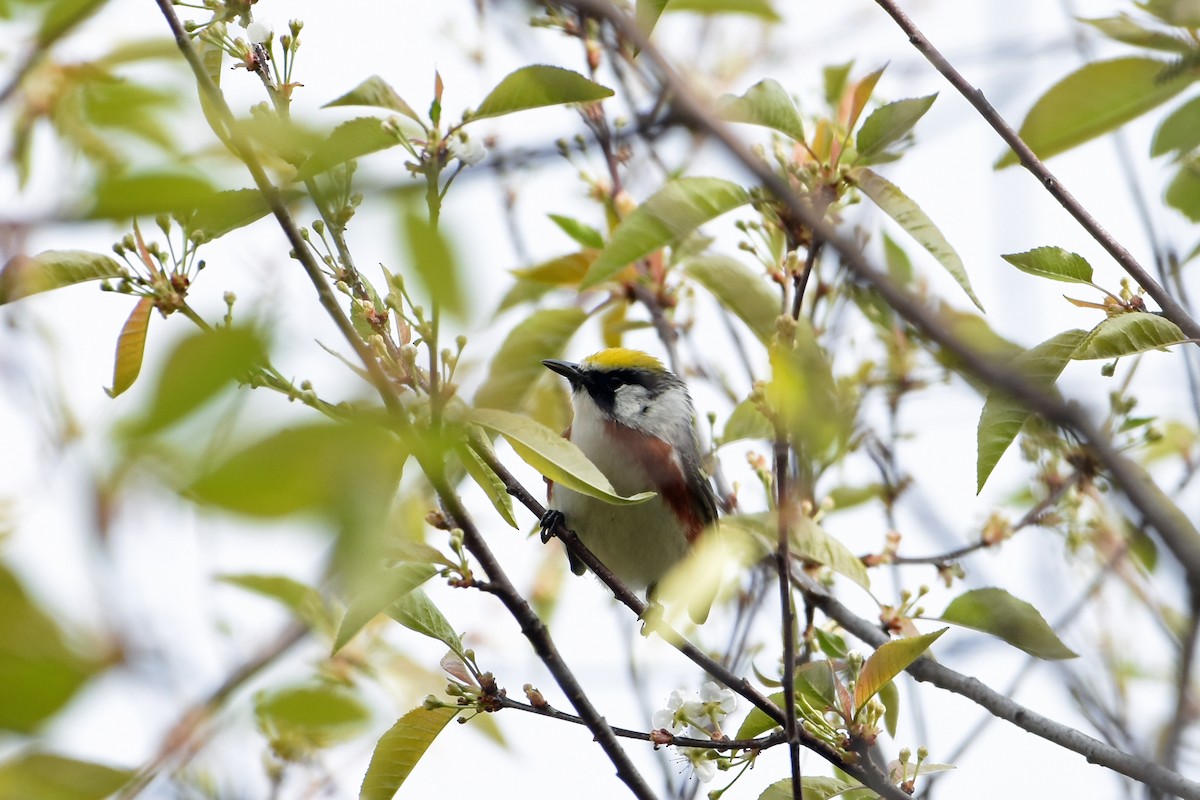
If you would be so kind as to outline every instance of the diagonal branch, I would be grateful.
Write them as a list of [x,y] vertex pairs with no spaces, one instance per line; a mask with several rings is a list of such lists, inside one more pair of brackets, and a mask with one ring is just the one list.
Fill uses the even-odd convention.
[[1093,217],[1052,173],[993,106],[986,99],[981,91],[966,80],[932,44],[893,0],[876,0],[877,4],[892,18],[908,37],[910,42],[982,116],[1019,158],[1020,162],[1067,211],[1158,304],[1166,317],[1179,326],[1189,339],[1200,340],[1200,325],[1178,301]]

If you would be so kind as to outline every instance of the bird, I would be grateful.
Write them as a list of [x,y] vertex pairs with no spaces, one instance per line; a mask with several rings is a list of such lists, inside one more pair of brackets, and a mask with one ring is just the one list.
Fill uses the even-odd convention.
[[[652,490],[657,496],[637,505],[614,505],[550,482],[548,510],[541,522],[544,537],[561,521],[618,577],[632,589],[646,589],[651,600],[658,581],[683,558],[718,518],[717,500],[704,470],[694,420],[694,405],[683,381],[656,358],[641,351],[617,347],[604,349],[575,363],[554,359],[543,360],[541,364],[567,379],[571,388],[574,417],[563,436],[576,445],[623,496]],[[706,620],[716,587],[709,587],[688,600],[689,615],[699,624]],[[569,554],[573,573],[584,574],[585,566]]]

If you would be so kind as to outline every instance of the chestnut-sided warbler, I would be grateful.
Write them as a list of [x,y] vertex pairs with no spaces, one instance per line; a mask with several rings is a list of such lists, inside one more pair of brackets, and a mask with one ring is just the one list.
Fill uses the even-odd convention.
[[[705,474],[693,421],[693,405],[684,383],[657,360],[643,352],[610,347],[575,363],[548,359],[541,363],[569,380],[575,416],[564,436],[577,445],[623,496],[652,490],[657,497],[635,505],[613,505],[552,483],[549,489],[549,511],[541,523],[546,531],[562,520],[614,574],[632,588],[652,590],[665,573],[686,555],[690,547],[717,518],[716,498]],[[689,601],[689,613],[697,623],[705,620],[711,597]],[[572,558],[571,569],[581,575],[585,567]]]

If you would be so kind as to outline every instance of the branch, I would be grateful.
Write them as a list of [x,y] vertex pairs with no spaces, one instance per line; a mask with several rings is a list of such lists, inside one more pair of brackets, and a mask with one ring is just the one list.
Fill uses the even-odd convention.
[[[1090,762],[1103,766],[1148,785],[1189,800],[1200,800],[1200,783],[1188,779],[1154,762],[1127,753],[1093,738],[1073,728],[1045,717],[991,689],[976,679],[965,676],[923,656],[905,670],[919,681],[926,682],[969,699],[986,709],[994,716],[1008,721],[1020,728],[1083,756]],[[890,639],[878,626],[856,615],[818,584],[806,576],[797,574],[796,579],[815,606],[853,635],[876,649]]]
[[[848,271],[867,284],[915,329],[959,359],[961,369],[1020,401],[1029,411],[1037,413],[1053,424],[1072,431],[1090,447],[1115,484],[1152,525],[1167,548],[1182,565],[1193,593],[1200,593],[1200,532],[1141,468],[1122,455],[1076,404],[1070,404],[1032,383],[1005,363],[981,354],[932,313],[921,301],[868,262],[855,242],[815,213],[770,166],[741,142],[728,125],[711,114],[711,103],[701,99],[687,82],[641,32],[632,18],[604,0],[560,0],[561,4],[584,9],[607,20],[625,37],[639,46],[642,57],[658,71],[660,80],[670,88],[678,114],[709,134],[793,215],[827,246],[836,249]],[[1193,320],[1190,326],[1200,335],[1200,327]]]
[[[737,675],[684,638],[681,634],[660,619],[653,622],[653,631],[709,675],[747,700],[780,726],[786,725],[786,715],[768,698],[763,695],[747,680]],[[798,736],[804,746],[888,800],[908,800],[909,796],[892,783],[869,759],[858,763],[849,761],[840,751],[798,726]],[[637,595],[620,581],[581,541],[575,533],[560,524],[552,532],[578,560],[585,564],[612,592],[615,598],[644,620],[647,606]],[[502,481],[508,493],[520,502],[540,520],[547,511],[491,453],[480,448],[475,451]]]
[[[651,742],[657,748],[662,745],[721,751],[744,750],[762,751],[786,743],[786,734],[779,732],[762,737],[742,740],[724,739],[701,739],[677,736],[661,731],[647,732],[613,726],[612,731],[619,737]],[[587,724],[579,717],[553,708],[547,705],[538,706],[514,700],[507,697],[495,698],[502,707],[515,709],[565,722],[581,725]]]
[[592,704],[556,647],[545,625],[525,599],[510,581],[442,473],[439,465],[432,468],[422,464],[429,479],[455,525],[463,530],[463,543],[479,563],[489,581],[488,590],[501,601],[520,625],[521,630],[592,734],[617,769],[617,774],[635,796],[644,800],[654,800],[655,796],[617,740],[613,730]]
[[1189,339],[1200,340],[1200,325],[1174,297],[1166,291],[1114,237],[1092,216],[1051,172],[984,96],[981,90],[969,83],[945,58],[892,0],[876,0],[877,4],[897,23],[915,47],[979,113],[1019,158],[1020,162],[1068,212],[1159,305],[1166,317],[1180,327]]

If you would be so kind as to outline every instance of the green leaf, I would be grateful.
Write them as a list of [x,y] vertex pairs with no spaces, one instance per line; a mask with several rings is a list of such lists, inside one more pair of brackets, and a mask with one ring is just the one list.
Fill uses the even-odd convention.
[[929,109],[937,97],[936,93],[925,97],[899,100],[879,107],[866,118],[856,137],[856,148],[858,152],[858,161],[863,162],[884,153],[889,146],[903,138]]
[[741,14],[758,17],[769,22],[779,22],[783,19],[768,0],[669,0],[666,12],[691,12],[710,15],[721,14]]
[[180,342],[169,356],[159,375],[158,383],[148,408],[131,426],[130,433],[145,435],[177,423],[234,383],[247,380],[249,369],[264,361],[266,348],[257,332],[244,328],[221,328],[196,333]]
[[399,132],[386,121],[376,117],[360,117],[341,124],[334,129],[301,166],[294,179],[301,181],[311,178],[347,161],[394,147],[401,141]]
[[113,386],[104,390],[109,397],[114,398],[130,388],[140,373],[151,313],[154,307],[154,299],[150,297],[141,297],[125,323],[118,337],[114,361]]
[[[263,194],[256,189],[239,189],[219,192],[197,208],[187,221],[188,230],[193,234],[193,242],[202,243],[216,239],[236,229],[247,226],[272,212]],[[302,192],[289,190],[280,193],[284,202],[290,204],[304,196]]]
[[[1020,431],[1030,414],[1024,403],[996,389],[988,391],[977,428],[977,491],[981,491],[996,464]],[[1061,333],[1017,356],[1010,363],[1011,370],[1033,385],[1050,389],[1087,334],[1080,330],[1070,330]]]
[[336,633],[332,648],[332,654],[336,654],[370,621],[393,605],[398,600],[437,574],[439,568],[427,563],[404,562],[395,567],[364,576],[356,587],[356,594],[348,606]]
[[307,743],[320,747],[355,736],[370,719],[369,711],[358,698],[345,688],[333,685],[306,685],[259,693],[255,699],[255,712],[261,726],[274,738],[294,739],[298,737]]
[[983,307],[973,290],[961,259],[936,226],[914,201],[909,198],[894,185],[868,168],[858,167],[849,170],[849,179],[880,208],[903,228],[939,262],[963,289],[975,305],[983,312]]
[[512,274],[520,280],[541,284],[548,288],[552,286],[574,287],[579,285],[598,255],[599,250],[585,249],[585,250],[556,257],[529,267],[513,269]]
[[889,641],[878,648],[864,663],[855,688],[854,707],[856,716],[871,698],[926,651],[947,629],[945,628],[925,635]]
[[548,371],[540,362],[544,359],[561,357],[568,343],[587,318],[586,312],[577,308],[543,309],[534,312],[520,322],[508,335],[491,360],[487,376],[474,397],[478,407],[517,411],[539,380]]
[[593,82],[573,71],[557,67],[544,65],[534,65],[521,68],[508,75],[491,91],[478,107],[465,121],[472,122],[480,119],[500,116],[519,111],[554,105],[592,102],[613,96],[614,92],[608,88]]
[[138,174],[107,175],[96,185],[94,192],[94,202],[89,212],[88,217],[120,220],[163,213],[186,214],[213,201],[216,191],[208,181],[200,177],[181,173],[146,172]]
[[603,238],[598,230],[573,218],[551,213],[547,216],[565,233],[583,247],[598,250],[604,246]]
[[1166,190],[1165,197],[1167,204],[1184,214],[1188,219],[1194,222],[1200,222],[1200,161],[1193,159],[1182,164]]
[[365,424],[340,424],[316,423],[301,427],[286,429],[258,441],[234,454],[197,479],[187,491],[198,500],[231,511],[259,517],[275,517],[300,512],[331,512],[341,515],[361,514],[359,506],[389,496],[395,489],[406,455],[399,443],[390,434]]
[[28,750],[0,763],[0,800],[100,800],[104,800],[114,794],[132,779],[134,772],[64,757],[34,750]]
[[718,112],[723,119],[766,127],[782,133],[798,143],[805,142],[805,137],[802,119],[791,97],[779,83],[772,79],[764,79],[754,85],[739,97],[725,95],[718,102]]
[[1163,119],[1156,130],[1151,145],[1151,155],[1156,157],[1173,152],[1184,154],[1188,153],[1200,146],[1200,95],[1190,100],[1174,110]]
[[391,800],[410,774],[435,738],[458,713],[454,708],[438,708],[430,709],[419,707],[405,714],[380,738],[373,752],[360,789],[360,800]]
[[79,24],[95,13],[105,4],[106,0],[54,0],[47,7],[36,34],[37,46],[39,50],[44,50]]
[[706,288],[722,305],[744,322],[763,344],[769,344],[775,333],[777,319],[782,312],[782,296],[778,291],[774,291],[763,274],[756,273],[737,259],[728,256],[713,255],[688,258],[681,265],[686,274]]
[[[1089,63],[1062,79],[1038,99],[1020,127],[1019,135],[1039,158],[1046,159],[1113,130],[1160,105],[1187,87],[1194,79],[1194,70],[1167,79],[1163,77],[1170,64],[1161,60],[1142,57],[1127,57]],[[996,169],[1019,163],[1016,154],[1010,150],[996,162]]]
[[278,602],[290,610],[312,630],[319,631],[326,629],[329,621],[325,604],[320,594],[315,588],[294,579],[283,576],[254,574],[227,574],[217,577],[220,582],[238,587]]
[[464,647],[459,636],[423,590],[418,588],[407,592],[385,610],[388,615],[405,627],[441,642],[461,658],[464,653]]
[[[0,730],[31,735],[48,719],[65,706],[81,687],[104,666],[99,658],[77,652],[70,644],[57,622],[37,604],[10,570],[0,563]],[[23,798],[40,796],[35,794],[17,795]],[[0,798],[8,799],[0,787]]]
[[[460,460],[467,473],[483,492],[502,519],[511,527],[515,529],[519,528],[513,513],[512,497],[501,479],[483,459],[469,446],[463,445],[456,448]],[[474,444],[481,447],[491,447],[484,436],[478,436]]]
[[1178,53],[1187,53],[1193,45],[1184,35],[1177,36],[1167,32],[1144,27],[1128,14],[1122,13],[1114,17],[1085,19],[1080,17],[1079,21],[1089,24],[1106,36],[1116,41],[1140,47]]
[[15,256],[0,271],[0,305],[18,300],[34,294],[88,281],[120,278],[129,271],[109,255],[75,250],[48,250],[31,257]]
[[1078,656],[1064,645],[1040,613],[1030,604],[1017,598],[1001,588],[985,588],[966,592],[953,599],[939,619],[946,622],[991,634],[1035,657],[1047,660],[1070,659]]
[[894,680],[887,683],[879,692],[879,698],[885,709],[884,717],[885,727],[891,737],[895,740],[899,717],[900,695]]
[[424,217],[414,212],[405,215],[405,232],[410,258],[419,279],[433,301],[449,314],[461,318],[466,312],[466,301],[462,286],[459,263],[446,237]]
[[1059,247],[1045,246],[1025,252],[1001,255],[1003,259],[1025,273],[1058,281],[1091,285],[1093,274],[1092,267],[1082,256]]
[[847,577],[869,591],[870,581],[866,568],[860,559],[856,556],[837,539],[829,534],[817,523],[807,516],[801,515],[793,529],[793,554],[807,560],[822,564]]
[[849,650],[843,637],[833,632],[827,631],[821,628],[813,628],[813,633],[820,650],[828,659],[843,659],[848,656]]
[[593,287],[611,278],[630,264],[669,244],[683,240],[702,224],[751,201],[749,193],[739,185],[721,179],[706,177],[685,177],[670,182],[637,208],[616,227],[608,244],[593,264],[580,288],[585,289]]
[[369,106],[383,108],[398,112],[423,125],[422,121],[413,109],[404,101],[390,84],[377,75],[372,75],[348,92],[327,103],[322,107],[349,106]]
[[1200,9],[1191,0],[1135,0],[1135,5],[1173,27],[1200,28]]
[[814,458],[835,458],[847,445],[854,429],[855,397],[843,390],[833,375],[831,358],[817,342],[815,332],[805,316],[801,316],[794,326],[791,343],[781,341],[770,349],[771,379],[765,386],[765,415],[782,425],[790,439]]
[[758,403],[747,397],[734,408],[726,422],[719,441],[722,446],[733,442],[747,439],[762,440],[772,440],[775,434],[774,428],[770,421],[761,411]]
[[502,410],[480,408],[470,412],[468,420],[504,437],[522,459],[552,481],[582,494],[616,505],[628,505],[646,501],[654,496],[654,492],[644,492],[628,497],[620,496],[602,472],[592,464],[577,446],[534,420]]
[[667,5],[668,0],[636,0],[635,15],[637,26],[648,39]]
[[1156,314],[1145,312],[1129,312],[1107,318],[1090,331],[1071,357],[1076,360],[1111,359],[1184,343],[1189,340],[1174,323]]
[[[861,784],[847,782],[837,778],[821,776],[807,776],[801,778],[801,800],[828,800],[853,789],[859,788]],[[758,800],[794,800],[791,778],[785,778],[771,785],[759,795]]]

